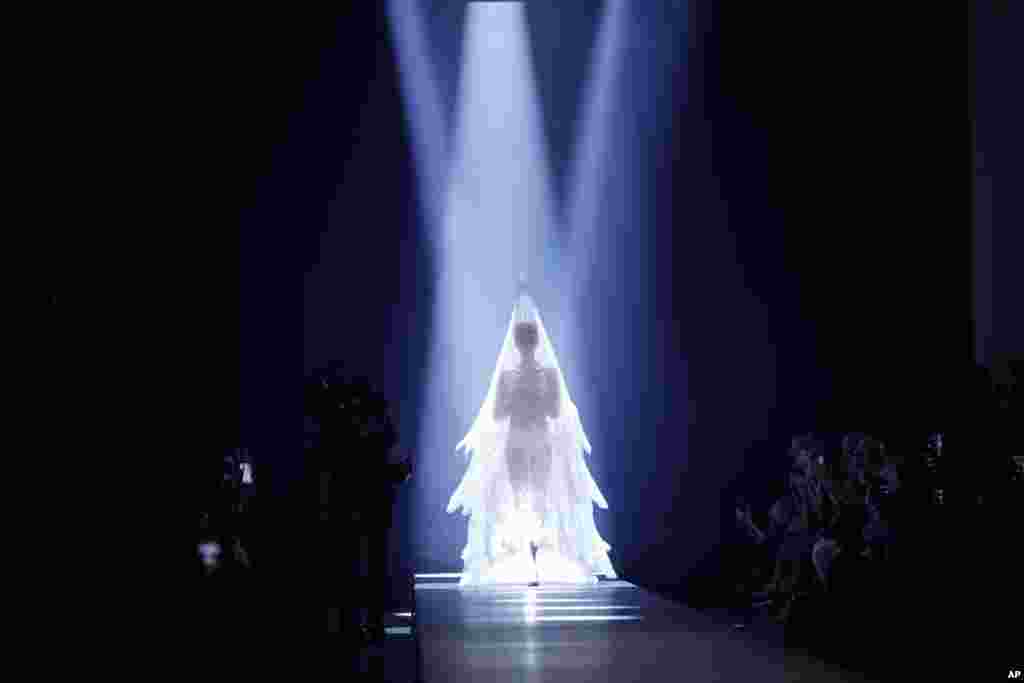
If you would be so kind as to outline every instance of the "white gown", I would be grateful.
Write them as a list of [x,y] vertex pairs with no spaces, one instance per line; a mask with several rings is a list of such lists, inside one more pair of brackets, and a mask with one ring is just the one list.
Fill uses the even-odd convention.
[[[519,295],[488,392],[474,425],[456,448],[471,457],[467,471],[446,507],[449,514],[459,509],[469,518],[468,539],[462,554],[464,568],[460,585],[541,582],[594,583],[596,574],[617,578],[608,556],[609,546],[595,529],[593,503],[607,510],[607,504],[591,475],[583,456],[591,450],[537,309],[528,294]],[[534,322],[539,332],[537,349],[532,358],[523,356],[513,342],[513,329],[518,322]],[[530,545],[538,549],[534,563]]]

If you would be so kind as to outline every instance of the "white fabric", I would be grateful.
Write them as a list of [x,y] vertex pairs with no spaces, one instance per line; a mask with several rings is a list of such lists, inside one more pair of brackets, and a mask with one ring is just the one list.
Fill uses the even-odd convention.
[[[583,458],[591,449],[538,311],[528,294],[521,293],[515,305],[487,394],[473,425],[455,449],[470,458],[467,470],[447,506],[448,514],[460,510],[469,518],[467,543],[462,553],[464,567],[461,585],[532,581],[538,568],[541,581],[593,583],[597,574],[618,578],[607,555],[610,548],[595,528],[592,504],[608,507]],[[535,322],[540,335],[533,363],[525,360],[514,342],[514,328],[520,322]],[[543,416],[532,426],[512,427],[513,417],[519,422],[539,414]],[[538,548],[536,564],[530,556],[530,542]],[[498,419],[494,410],[501,400],[504,416]]]

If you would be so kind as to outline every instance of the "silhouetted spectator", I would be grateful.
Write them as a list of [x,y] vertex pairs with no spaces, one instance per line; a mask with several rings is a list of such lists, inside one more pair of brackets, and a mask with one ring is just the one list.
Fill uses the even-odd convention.
[[411,461],[390,462],[389,457],[398,440],[396,427],[393,423],[388,402],[382,394],[371,390],[365,403],[367,417],[361,430],[362,440],[362,451],[365,455],[360,490],[360,527],[367,540],[367,560],[369,579],[366,631],[371,639],[383,638],[383,618],[387,607],[390,583],[390,575],[388,563],[390,534],[393,526],[393,514],[397,487],[412,475]]
[[811,552],[822,531],[830,522],[835,512],[835,506],[828,492],[814,473],[813,456],[821,451],[816,445],[805,441],[798,444],[794,441],[799,447],[790,450],[793,458],[786,476],[786,494],[776,501],[769,510],[769,527],[766,533],[758,528],[748,514],[737,514],[737,520],[746,526],[759,544],[775,540],[778,544],[774,574],[765,591],[775,596],[779,619],[786,621],[796,593],[805,582],[807,569],[811,567]]
[[411,462],[389,462],[389,456],[397,441],[397,433],[386,398],[363,376],[346,377],[334,372],[319,373],[307,387],[307,412],[320,424],[320,442],[316,449],[320,471],[319,496],[330,501],[321,507],[321,518],[329,518],[324,544],[340,544],[333,555],[343,566],[353,586],[359,573],[361,537],[367,541],[368,589],[352,594],[346,605],[347,619],[343,630],[351,631],[356,624],[355,611],[358,606],[368,607],[368,620],[364,631],[374,638],[383,636],[383,614],[387,604],[389,581],[387,559],[396,487],[412,474]]
[[200,498],[199,526],[195,549],[200,575],[196,606],[199,629],[213,634],[251,632],[257,628],[254,577],[248,551],[239,534],[239,491],[234,478],[235,457],[229,456],[212,458],[203,478],[205,482]]
[[895,539],[896,523],[893,518],[897,513],[896,507],[893,503],[899,487],[898,470],[887,453],[884,443],[876,439],[867,439],[863,446],[866,462],[866,466],[863,475],[866,486],[865,500],[868,516],[867,522],[864,529],[865,551],[868,557],[881,560],[887,558],[891,551]]
[[812,552],[812,560],[820,580],[827,589],[831,586],[832,568],[836,560],[842,553],[857,555],[864,549],[863,531],[867,521],[866,492],[861,464],[863,444],[867,436],[861,433],[852,433],[844,436],[838,461],[831,469],[826,485],[837,508],[829,526],[822,532],[822,537],[815,545]]

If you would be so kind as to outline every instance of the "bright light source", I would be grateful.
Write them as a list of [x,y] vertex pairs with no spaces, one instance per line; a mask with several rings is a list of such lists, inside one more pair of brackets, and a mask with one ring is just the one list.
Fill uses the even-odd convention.
[[583,606],[561,605],[541,605],[537,604],[533,609],[540,611],[575,611],[596,610],[641,609],[637,606],[625,605],[597,605]]
[[596,622],[635,621],[641,621],[644,617],[638,616],[604,615],[590,616],[581,616],[568,615],[564,616],[533,616],[529,623],[544,622]]
[[411,635],[412,631],[411,627],[407,626],[389,626],[384,629],[386,635]]
[[414,580],[438,578],[461,578],[462,574],[458,572],[449,572],[447,573],[418,573],[414,574]]
[[[539,598],[535,597],[531,599],[538,603],[579,603],[602,602],[602,600],[594,598]],[[501,603],[523,604],[526,601],[522,599],[498,599],[494,602]]]

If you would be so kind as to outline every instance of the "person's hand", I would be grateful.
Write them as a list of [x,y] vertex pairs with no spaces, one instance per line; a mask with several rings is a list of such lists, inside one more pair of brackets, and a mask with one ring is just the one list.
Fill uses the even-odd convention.
[[737,522],[745,526],[749,526],[751,523],[751,514],[749,506],[743,507],[736,507],[735,512]]

